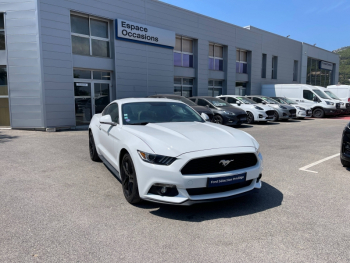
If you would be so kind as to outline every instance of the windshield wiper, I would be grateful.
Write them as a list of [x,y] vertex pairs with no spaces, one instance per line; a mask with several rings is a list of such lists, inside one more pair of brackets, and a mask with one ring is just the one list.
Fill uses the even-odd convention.
[[143,122],[141,123],[131,123],[126,125],[146,125],[150,123],[148,122]]

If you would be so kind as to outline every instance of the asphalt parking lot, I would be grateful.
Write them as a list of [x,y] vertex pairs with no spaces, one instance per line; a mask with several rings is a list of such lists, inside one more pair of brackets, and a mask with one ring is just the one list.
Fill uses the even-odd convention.
[[[184,207],[171,206],[147,203],[137,206],[130,206],[124,198],[120,183],[102,163],[94,163],[89,159],[87,131],[64,131],[53,133],[34,131],[0,130],[0,262],[350,262],[350,195],[349,191],[350,171],[341,166],[338,155],[342,130],[349,120],[339,119],[309,119],[267,124],[244,125],[241,129],[253,135],[259,141],[264,159],[263,187],[259,193],[223,202]],[[336,156],[315,165],[311,164],[331,156]]]

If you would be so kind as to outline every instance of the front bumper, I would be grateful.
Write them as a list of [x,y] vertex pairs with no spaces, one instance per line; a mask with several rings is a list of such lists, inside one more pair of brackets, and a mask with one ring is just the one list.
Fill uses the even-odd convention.
[[312,110],[301,110],[297,109],[296,116],[297,118],[301,118],[310,117],[312,116]]
[[254,113],[254,121],[259,122],[261,122],[272,121],[274,117],[273,115],[267,115],[265,111],[259,111]]
[[239,125],[245,123],[247,123],[247,115],[245,114],[241,114],[239,115],[223,115],[224,125],[230,125],[234,126],[235,125]]
[[294,114],[292,114],[288,111],[290,110],[279,109],[281,108],[276,108],[274,109],[278,112],[279,116],[279,119],[287,119],[294,118],[297,116]]
[[336,109],[328,109],[324,108],[325,115],[330,116],[335,116],[340,114],[340,110]]
[[[180,205],[189,205],[195,203],[215,201],[228,198],[232,198],[242,194],[250,192],[256,189],[260,189],[262,185],[261,181],[257,182],[260,174],[262,174],[263,164],[263,160],[261,154],[257,155],[258,162],[255,166],[233,171],[216,173],[192,175],[182,175],[181,170],[189,160],[202,157],[228,154],[251,153],[256,153],[254,147],[239,147],[235,148],[227,148],[194,152],[183,154],[170,166],[163,166],[150,164],[142,161],[138,156],[134,161],[135,168],[137,173],[137,177],[140,197],[145,200],[161,203]],[[217,192],[208,194],[190,195],[186,189],[207,188],[207,178],[224,177],[246,173],[246,182],[251,180],[251,183],[245,187],[223,192]],[[171,185],[175,186],[178,192],[177,196],[163,196],[155,194],[149,192],[151,188],[154,184]]]

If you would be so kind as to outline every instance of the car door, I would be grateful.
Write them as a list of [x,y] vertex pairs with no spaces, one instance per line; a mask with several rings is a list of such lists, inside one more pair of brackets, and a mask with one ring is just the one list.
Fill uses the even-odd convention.
[[[318,98],[312,91],[308,90],[303,90],[303,98],[304,100],[297,101],[301,104],[305,105],[306,104],[310,104],[315,105],[319,102],[314,101],[316,100],[318,101],[319,99]],[[312,107],[314,107],[313,105]]]
[[116,123],[118,125],[114,126],[109,124],[101,124],[101,122],[99,126],[100,134],[99,138],[100,140],[100,146],[99,150],[103,155],[106,160],[116,168],[115,166],[117,165],[116,160],[116,154],[115,147],[118,136],[119,130],[120,132],[119,117],[119,111],[118,104],[116,103],[112,103],[103,111],[102,116],[109,115],[111,116],[112,122]]

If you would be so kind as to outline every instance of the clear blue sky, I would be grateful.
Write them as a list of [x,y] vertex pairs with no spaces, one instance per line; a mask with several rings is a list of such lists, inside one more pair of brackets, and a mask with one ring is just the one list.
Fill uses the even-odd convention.
[[350,46],[350,0],[161,0],[164,2],[174,5],[239,26],[245,26],[250,25],[284,36],[291,35],[290,38],[311,44],[317,44],[317,46],[332,51],[341,47]]

